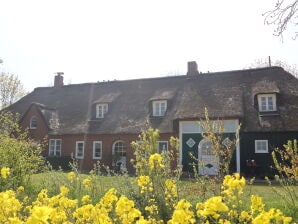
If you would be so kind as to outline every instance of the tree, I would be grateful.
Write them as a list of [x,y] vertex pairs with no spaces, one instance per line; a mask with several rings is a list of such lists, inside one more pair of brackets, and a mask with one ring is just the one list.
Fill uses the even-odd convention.
[[[298,0],[294,0],[289,1],[283,0],[277,0],[277,1],[273,10],[268,11],[264,14],[265,18],[265,22],[269,25],[275,25],[276,27],[275,32],[274,30],[274,35],[279,36],[283,39],[283,34],[286,29],[287,29],[289,24],[293,24],[294,26],[298,25]],[[298,31],[296,31],[294,35],[294,39],[298,38]]]
[[0,104],[1,102],[0,108],[4,108],[10,105],[20,98],[24,96],[25,95],[25,91],[21,82],[18,78],[18,77],[12,74],[4,73],[2,72],[0,75]]

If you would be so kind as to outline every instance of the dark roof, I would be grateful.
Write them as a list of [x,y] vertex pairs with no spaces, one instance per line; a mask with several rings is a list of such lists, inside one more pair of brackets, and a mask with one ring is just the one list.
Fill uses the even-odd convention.
[[[152,126],[159,129],[163,133],[173,132],[173,121],[181,119],[195,119],[204,117],[204,107],[208,108],[210,118],[239,118],[242,124],[242,131],[298,131],[298,121],[296,117],[298,113],[298,80],[280,67],[265,68],[200,74],[144,79],[66,85],[62,87],[44,87],[38,88],[12,105],[8,109],[23,115],[32,103],[38,103],[48,123],[53,119],[60,124],[51,130],[53,134],[64,134],[87,133],[101,134],[124,133],[137,133],[146,128],[147,121],[151,122]],[[261,93],[278,93],[278,115],[270,116],[260,116],[255,105],[255,97]],[[153,100],[168,100],[168,108],[165,116],[158,118],[151,116],[151,104]],[[103,119],[95,119],[95,107],[96,103],[109,103],[109,110]]]

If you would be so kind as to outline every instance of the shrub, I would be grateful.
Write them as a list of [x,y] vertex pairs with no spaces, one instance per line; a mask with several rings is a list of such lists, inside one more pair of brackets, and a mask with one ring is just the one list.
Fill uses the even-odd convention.
[[2,124],[0,136],[0,168],[6,167],[10,168],[11,175],[9,176],[10,180],[7,182],[6,186],[0,186],[3,189],[13,187],[11,188],[15,188],[23,184],[27,180],[27,177],[36,172],[39,171],[44,163],[41,153],[42,149],[41,145],[29,138],[26,132],[22,132],[19,127],[16,119],[11,113],[8,112],[0,114],[0,120]]

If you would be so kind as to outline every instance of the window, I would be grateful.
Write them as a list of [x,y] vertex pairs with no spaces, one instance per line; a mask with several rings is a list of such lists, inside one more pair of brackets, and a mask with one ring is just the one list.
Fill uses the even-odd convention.
[[126,156],[126,151],[125,146],[123,141],[118,141],[114,143],[114,155],[122,157]]
[[61,139],[50,139],[49,142],[49,156],[61,156],[61,143],[62,143]]
[[94,141],[93,144],[93,159],[101,159],[102,155],[102,142],[100,141]]
[[104,116],[108,111],[108,104],[97,104],[96,107],[96,118],[104,118]]
[[158,153],[161,153],[163,151],[167,152],[168,150],[168,141],[158,141]]
[[208,156],[215,155],[215,153],[213,148],[212,143],[211,141],[206,139],[202,139],[199,143],[198,147],[199,151],[199,154],[204,156]]
[[74,156],[78,159],[83,159],[84,157],[84,142],[82,141],[77,141],[76,144],[76,151],[75,155],[77,156]]
[[119,168],[124,169],[126,168],[126,150],[125,143],[122,141],[116,141],[113,145],[113,165],[119,166]]
[[165,100],[161,100],[159,101],[153,101],[153,116],[164,116],[167,109],[167,101]]
[[274,94],[261,94],[259,95],[258,96],[258,101],[259,111],[263,112],[270,111],[276,111],[276,95]]
[[255,140],[255,153],[268,153],[268,140]]
[[32,116],[30,120],[30,129],[36,129],[37,127],[37,117],[36,116]]

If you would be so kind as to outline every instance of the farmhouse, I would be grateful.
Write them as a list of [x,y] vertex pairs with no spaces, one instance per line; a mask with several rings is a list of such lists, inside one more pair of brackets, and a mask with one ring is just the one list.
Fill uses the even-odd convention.
[[92,169],[94,163],[98,160],[107,165],[112,166],[119,164],[128,171],[133,172],[133,168],[129,161],[133,158],[133,150],[130,143],[138,138],[139,133],[147,128],[147,123],[160,130],[160,140],[158,144],[158,150],[168,150],[170,136],[177,136],[180,140],[180,155],[179,162],[183,167],[184,172],[192,172],[190,152],[202,160],[205,166],[199,168],[199,173],[212,175],[217,173],[218,165],[211,152],[212,148],[201,135],[202,129],[198,121],[204,118],[204,108],[208,109],[210,119],[221,120],[227,143],[232,139],[239,124],[241,124],[240,137],[231,164],[232,170],[247,175],[253,173],[257,175],[270,175],[271,157],[270,153],[274,147],[282,147],[289,139],[298,139],[298,80],[280,67],[275,67],[208,73],[199,73],[196,62],[189,62],[187,75],[155,78],[63,85],[63,74],[59,73],[55,76],[53,87],[39,87],[6,109],[21,114],[21,125],[29,130],[31,135],[37,140],[41,140],[47,137],[48,146],[45,150],[45,155],[49,158],[68,159],[72,154],[78,161],[81,169]]

